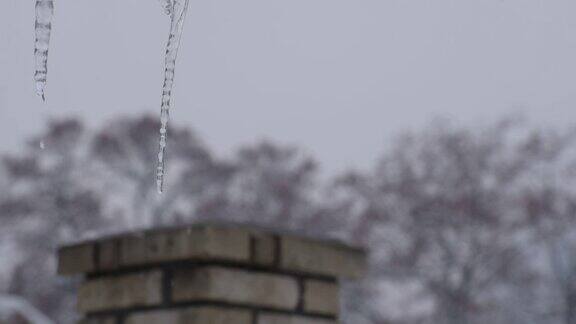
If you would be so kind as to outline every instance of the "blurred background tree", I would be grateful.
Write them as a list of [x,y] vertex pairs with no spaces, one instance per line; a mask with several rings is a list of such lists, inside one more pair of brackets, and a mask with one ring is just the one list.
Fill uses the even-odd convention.
[[241,148],[229,158],[216,157],[191,129],[175,127],[170,128],[167,191],[157,196],[154,184],[158,121],[150,116],[123,117],[97,130],[88,129],[77,119],[51,120],[43,133],[31,138],[20,153],[3,155],[0,179],[0,294],[25,300],[58,323],[74,322],[73,282],[55,276],[55,250],[58,245],[73,240],[132,229],[215,220],[254,224],[344,240],[371,249],[371,272],[363,282],[346,287],[344,322],[356,324],[418,324],[543,323],[576,324],[576,252],[574,178],[576,171],[576,133],[573,129],[540,131],[519,118],[509,118],[473,130],[439,121],[422,130],[397,137],[372,169],[346,172],[327,181],[320,181],[316,161],[301,150],[264,141]]

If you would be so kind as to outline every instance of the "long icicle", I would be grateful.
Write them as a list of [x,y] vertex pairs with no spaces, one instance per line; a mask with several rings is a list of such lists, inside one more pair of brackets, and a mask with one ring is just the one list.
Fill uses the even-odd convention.
[[35,27],[35,46],[34,50],[35,64],[35,72],[34,76],[36,93],[45,101],[45,91],[47,76],[47,70],[48,54],[54,7],[54,0],[37,0],[35,7],[36,14]]
[[176,61],[184,24],[186,14],[189,2],[189,0],[172,0],[171,13],[171,27],[166,49],[165,64],[165,75],[162,93],[161,112],[161,122],[157,170],[156,179],[157,189],[159,193],[163,193],[163,188],[165,172],[165,159],[169,113],[171,103]]

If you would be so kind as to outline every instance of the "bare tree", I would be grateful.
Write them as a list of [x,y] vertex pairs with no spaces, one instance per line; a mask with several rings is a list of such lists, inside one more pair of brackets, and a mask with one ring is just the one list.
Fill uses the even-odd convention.
[[[4,168],[8,178],[7,183],[8,189],[0,202],[1,236],[4,243],[16,249],[6,265],[11,264],[12,275],[7,284],[0,290],[12,295],[24,296],[42,311],[61,321],[70,313],[63,310],[68,309],[72,300],[64,296],[70,296],[72,286],[69,281],[54,280],[55,267],[54,256],[57,245],[62,242],[104,227],[106,222],[100,211],[100,201],[96,193],[90,190],[83,181],[83,174],[87,173],[86,164],[82,156],[85,145],[85,132],[83,127],[76,119],[51,122],[46,133],[30,142],[28,148],[20,156],[4,158]],[[44,149],[40,148],[38,144],[42,138]]]
[[265,224],[286,228],[295,227],[311,216],[317,183],[314,182],[315,164],[311,159],[294,148],[282,147],[265,142],[249,147],[241,148],[231,160],[215,159],[190,130],[174,127],[170,129],[168,157],[169,169],[166,190],[162,195],[156,194],[153,184],[154,164],[157,147],[156,131],[158,127],[156,119],[146,116],[135,119],[120,119],[99,132],[92,143],[91,158],[97,162],[100,188],[107,188],[104,199],[112,202],[119,197],[123,199],[116,205],[110,204],[107,208],[108,212],[115,213],[130,226],[155,226],[161,224],[180,222],[219,220]]
[[375,276],[400,282],[418,283],[421,288],[420,294],[429,296],[435,306],[432,313],[426,311],[414,319],[414,323],[429,319],[436,323],[460,324],[475,323],[486,314],[501,311],[499,302],[500,290],[516,281],[528,280],[529,276],[523,272],[522,246],[518,243],[521,237],[522,216],[512,205],[516,192],[515,184],[526,168],[526,161],[521,149],[526,139],[513,121],[505,121],[478,131],[455,128],[443,123],[435,125],[419,134],[409,134],[398,140],[394,148],[385,154],[376,169],[366,174],[354,173],[342,178],[339,184],[341,195],[349,202],[344,214],[350,218],[351,238],[369,244],[374,250]]
[[286,229],[302,229],[307,222],[314,216],[320,214],[320,206],[315,162],[296,148],[276,146],[268,142],[262,142],[258,144],[240,149],[237,154],[228,164],[233,166],[220,196],[211,203],[204,206],[200,213],[205,218],[216,217],[222,219],[239,222],[252,223]]
[[193,132],[183,128],[171,127],[167,188],[163,195],[156,194],[153,179],[157,151],[156,135],[158,124],[154,118],[144,116],[135,118],[121,118],[96,131],[85,129],[79,121],[72,119],[51,122],[46,132],[32,139],[21,153],[4,156],[0,175],[0,258],[9,262],[0,262],[0,293],[22,297],[60,324],[73,322],[73,282],[54,278],[54,248],[63,241],[107,232],[185,222],[220,220],[261,225],[319,236],[334,236],[371,249],[371,270],[364,282],[349,286],[345,293],[345,322],[357,324],[472,324],[495,323],[574,324],[576,304],[576,240],[575,225],[576,199],[573,182],[576,168],[574,132],[539,132],[521,122],[508,119],[487,127],[470,130],[441,123],[397,139],[372,171],[347,173],[328,186],[318,180],[316,161],[297,148],[265,142],[243,147],[228,159],[215,157]]
[[168,154],[170,172],[165,192],[161,195],[156,194],[153,179],[157,150],[157,120],[146,116],[136,118],[122,118],[95,132],[85,129],[79,121],[72,119],[51,122],[46,133],[32,139],[22,154],[6,156],[3,160],[4,193],[0,198],[0,239],[2,247],[10,247],[10,251],[4,251],[11,261],[1,265],[0,292],[25,298],[60,323],[73,322],[73,281],[55,278],[55,247],[68,240],[139,227],[149,227],[184,222],[221,220],[263,224],[279,228],[299,229],[316,212],[315,201],[314,162],[297,150],[265,143],[241,149],[231,160],[215,159],[191,131],[172,126]]
[[547,131],[535,132],[525,147],[525,151],[533,162],[529,171],[530,177],[522,185],[520,200],[530,226],[533,241],[530,247],[534,252],[534,262],[540,274],[540,278],[543,282],[543,295],[538,296],[541,302],[540,307],[535,310],[543,319],[552,322],[567,324],[576,324],[576,158],[576,130],[567,131]]
[[138,118],[123,118],[117,120],[107,127],[99,131],[92,142],[90,155],[99,168],[101,188],[107,188],[106,200],[117,204],[108,204],[112,212],[116,213],[130,227],[161,225],[175,221],[176,208],[183,199],[194,198],[187,204],[193,204],[204,191],[213,186],[213,176],[222,171],[207,149],[190,130],[176,127],[171,127],[167,152],[169,164],[168,184],[166,192],[161,195],[156,194],[154,183],[155,165],[157,150],[157,130],[160,126],[156,119],[148,115]]

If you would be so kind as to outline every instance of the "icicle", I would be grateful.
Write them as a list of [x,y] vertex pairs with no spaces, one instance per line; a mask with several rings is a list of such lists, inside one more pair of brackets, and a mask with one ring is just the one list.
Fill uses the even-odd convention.
[[162,6],[164,10],[167,15],[171,15],[172,12],[173,2],[172,0],[158,0],[160,1]]
[[169,37],[167,44],[165,60],[165,75],[162,93],[161,110],[161,123],[157,172],[156,177],[157,189],[159,193],[163,193],[163,186],[165,171],[165,156],[167,137],[167,126],[169,118],[169,112],[171,101],[171,96],[174,79],[175,65],[183,28],[184,21],[188,6],[190,0],[171,0],[171,25]]
[[47,75],[47,68],[48,52],[50,39],[51,29],[54,7],[54,0],[36,0],[35,11],[36,9],[35,34],[35,48],[34,52],[35,62],[35,72],[34,76],[36,92],[44,101],[45,99],[44,90],[46,85]]

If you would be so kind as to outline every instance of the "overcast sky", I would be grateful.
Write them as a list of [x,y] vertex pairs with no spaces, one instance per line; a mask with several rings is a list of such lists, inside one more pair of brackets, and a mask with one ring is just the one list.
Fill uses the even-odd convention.
[[[175,98],[171,116],[174,123],[193,126],[218,153],[226,154],[239,145],[266,137],[283,143],[299,145],[315,155],[330,173],[348,167],[370,165],[388,139],[402,129],[419,127],[434,116],[445,116],[471,125],[477,121],[488,121],[509,112],[524,112],[535,121],[558,126],[576,120],[576,0],[191,0],[176,72]],[[33,50],[34,0],[0,0],[0,151],[14,150],[24,137],[37,131],[49,117],[73,114],[84,118],[92,125],[102,124],[119,114],[146,112],[158,114],[163,74],[163,57],[169,22],[157,0],[57,0],[50,55],[46,105],[33,92]]]

